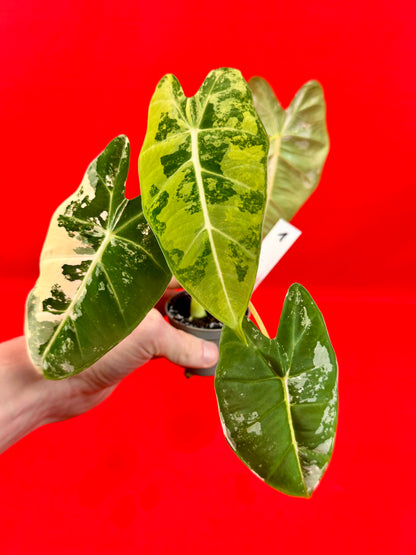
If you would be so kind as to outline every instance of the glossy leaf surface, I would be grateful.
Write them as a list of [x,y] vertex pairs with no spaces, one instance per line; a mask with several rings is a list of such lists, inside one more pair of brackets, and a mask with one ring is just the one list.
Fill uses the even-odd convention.
[[244,345],[228,327],[223,330],[220,346],[220,358],[216,373],[215,384],[221,419],[226,437],[234,451],[255,473],[271,486],[290,495],[308,497],[312,494],[328,464],[332,453],[336,426],[338,401],[337,388],[337,363],[321,313],[307,291],[300,285],[294,283],[289,290],[283,309],[276,339],[271,340],[262,335],[252,322],[245,321],[244,330],[248,339],[248,346]]
[[79,372],[88,367],[133,330],[163,293],[171,275],[155,238],[143,215],[140,197],[127,201],[124,193],[129,164],[129,145],[126,137],[120,136],[113,140],[101,154],[90,165],[78,190],[61,205],[53,215],[42,252],[39,278],[28,299],[25,329],[30,355],[35,366],[49,378],[60,379]]
[[233,329],[240,330],[241,322],[253,288],[258,262],[265,202],[268,137],[254,108],[250,91],[239,71],[231,69],[220,69],[211,72],[195,96],[187,99],[178,81],[173,75],[166,75],[159,83],[150,104],[148,128],[139,161],[139,169],[144,213],[158,239],[172,272],[185,289],[208,311]]
[[281,217],[288,222],[317,187],[329,147],[329,141],[326,126],[326,108],[322,89],[319,83],[315,81],[308,82],[297,93],[286,112],[281,106],[269,84],[263,78],[255,77],[248,82],[253,94],[254,104],[269,136],[270,142],[268,161],[268,196],[263,233],[264,237]]

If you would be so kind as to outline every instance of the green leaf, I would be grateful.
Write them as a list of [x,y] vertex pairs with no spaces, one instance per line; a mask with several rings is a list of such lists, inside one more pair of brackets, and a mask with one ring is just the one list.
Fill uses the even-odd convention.
[[248,82],[253,94],[254,104],[269,136],[270,142],[268,161],[268,192],[263,233],[264,237],[281,217],[288,222],[317,187],[328,152],[329,142],[326,126],[326,108],[322,89],[319,83],[315,81],[308,82],[297,93],[286,111],[281,107],[270,86],[263,78],[255,77]]
[[129,144],[126,137],[120,136],[113,140],[89,167],[79,188],[57,210],[53,216],[42,252],[39,278],[27,301],[25,331],[29,350],[33,363],[47,378],[58,379],[78,373],[89,366],[131,332],[161,296],[169,281],[171,275],[149,226],[143,215],[140,197],[127,201],[124,193],[129,164]]
[[159,83],[150,104],[147,134],[139,160],[139,169],[144,213],[158,239],[172,272],[185,289],[209,312],[218,319],[241,333],[241,322],[251,294],[257,270],[266,192],[266,172],[268,145],[267,135],[253,106],[251,92],[239,71],[232,69],[219,69],[210,73],[196,95],[190,98],[185,97],[179,82],[173,75],[166,75]]
[[245,320],[244,331],[249,342],[246,347],[228,327],[223,330],[220,346],[220,359],[216,372],[215,385],[221,419],[226,437],[234,451],[260,478],[273,487],[285,493],[296,496],[309,497],[318,484],[331,458],[335,434],[338,402],[337,385],[337,363],[321,313],[307,291],[298,284],[293,284],[289,290],[283,309],[276,339],[271,340],[263,336],[253,323]]

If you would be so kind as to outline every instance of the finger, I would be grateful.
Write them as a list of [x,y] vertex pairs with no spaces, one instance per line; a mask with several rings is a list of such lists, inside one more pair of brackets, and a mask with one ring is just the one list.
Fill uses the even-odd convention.
[[181,289],[181,286],[178,281],[173,277],[169,283],[168,287],[165,291],[162,296],[156,304],[155,307],[162,315],[166,314],[165,306],[168,300],[178,292],[178,289]]
[[200,339],[175,328],[164,321],[164,326],[159,329],[160,333],[156,339],[154,356],[163,356],[172,362],[181,366],[197,368],[207,368],[215,364],[218,360],[218,348],[214,343]]
[[214,343],[204,341],[174,328],[166,322],[158,311],[153,309],[146,316],[142,322],[132,333],[94,365],[101,375],[105,376],[109,383],[116,383],[136,368],[154,357],[162,356],[179,365],[187,367],[197,367],[206,368],[215,364],[218,359],[218,349]]
[[98,376],[108,385],[115,384],[134,370],[147,362],[154,356],[155,346],[154,342],[159,332],[159,327],[166,324],[161,314],[157,310],[152,309],[138,326],[125,338],[121,342],[108,352],[89,369],[82,374],[84,375],[88,372]]
[[168,285],[168,289],[178,289],[182,287],[178,281],[177,281],[175,277],[172,277],[172,278]]

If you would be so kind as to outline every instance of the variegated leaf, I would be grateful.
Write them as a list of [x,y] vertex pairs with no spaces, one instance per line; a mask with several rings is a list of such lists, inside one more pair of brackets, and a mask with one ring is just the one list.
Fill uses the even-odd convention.
[[127,201],[124,192],[129,164],[129,145],[126,137],[120,136],[113,140],[89,167],[78,190],[58,208],[52,218],[41,256],[40,275],[34,288],[28,297],[25,330],[29,350],[33,363],[47,378],[58,379],[78,373],[92,364],[133,330],[163,293],[171,275],[151,230],[143,215],[140,197]]
[[268,163],[268,193],[263,232],[264,237],[281,217],[288,222],[317,187],[329,147],[329,141],[326,126],[326,111],[322,88],[318,82],[310,81],[299,90],[287,110],[283,110],[268,83],[263,78],[255,77],[248,82],[253,94],[254,104],[269,136],[270,144]]
[[243,324],[248,343],[246,347],[228,327],[223,330],[220,346],[220,358],[216,373],[215,384],[220,414],[226,436],[233,450],[257,475],[274,488],[294,496],[309,497],[318,484],[331,458],[336,428],[338,399],[337,388],[337,363],[321,313],[307,291],[301,285],[295,284],[290,288],[285,301],[276,339],[268,339],[248,320]]
[[250,91],[239,71],[232,69],[219,69],[210,73],[196,95],[190,98],[185,97],[177,78],[167,74],[159,83],[150,104],[148,129],[139,161],[139,169],[144,212],[159,242],[172,271],[181,284],[209,312],[241,334],[241,322],[253,288],[258,263],[265,199],[268,137],[254,108]]

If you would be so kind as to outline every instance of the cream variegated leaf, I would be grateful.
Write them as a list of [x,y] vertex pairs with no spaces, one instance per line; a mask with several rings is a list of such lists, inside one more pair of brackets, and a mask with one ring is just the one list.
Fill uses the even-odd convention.
[[267,135],[253,105],[251,92],[239,71],[227,68],[211,71],[195,96],[187,99],[176,77],[168,74],[161,80],[150,103],[148,129],[139,161],[139,169],[144,213],[157,237],[171,270],[182,285],[208,311],[241,334],[241,322],[252,291],[257,269],[266,191],[266,170],[268,146]]
[[270,145],[268,160],[268,193],[263,232],[264,237],[281,217],[288,222],[317,187],[328,152],[329,142],[326,126],[326,109],[322,88],[317,81],[309,81],[298,92],[286,111],[282,108],[269,84],[262,78],[256,77],[249,80],[249,85],[253,93],[253,98],[256,109],[269,135]]
[[223,330],[220,346],[220,358],[216,372],[215,385],[221,419],[228,442],[237,455],[262,479],[271,486],[287,494],[308,498],[317,486],[329,463],[333,450],[337,419],[338,400],[337,381],[337,362],[322,315],[307,291],[297,283],[290,288],[285,301],[276,339],[267,339],[248,319],[243,326],[249,345],[245,345],[228,327]]
[[124,193],[129,164],[129,144],[126,137],[119,136],[91,163],[79,188],[56,211],[52,218],[42,252],[39,278],[27,301],[25,332],[30,355],[35,366],[48,378],[59,379],[78,373],[89,366],[131,332],[162,295],[171,275],[152,232],[143,215],[140,197],[127,201]]

